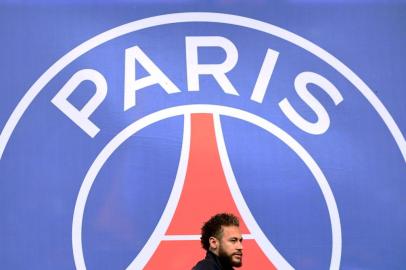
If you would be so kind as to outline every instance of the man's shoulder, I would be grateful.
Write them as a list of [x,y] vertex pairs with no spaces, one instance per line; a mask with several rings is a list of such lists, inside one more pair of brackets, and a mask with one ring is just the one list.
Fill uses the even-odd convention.
[[221,270],[217,264],[213,261],[206,259],[204,259],[200,261],[191,269],[194,270]]

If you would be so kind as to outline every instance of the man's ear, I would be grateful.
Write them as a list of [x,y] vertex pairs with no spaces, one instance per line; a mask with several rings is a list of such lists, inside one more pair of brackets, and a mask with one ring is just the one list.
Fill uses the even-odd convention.
[[217,251],[219,244],[219,240],[213,236],[209,238],[210,248],[213,251]]

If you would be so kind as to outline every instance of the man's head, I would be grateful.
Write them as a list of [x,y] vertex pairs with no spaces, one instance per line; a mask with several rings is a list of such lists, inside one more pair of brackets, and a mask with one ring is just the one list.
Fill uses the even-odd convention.
[[221,261],[232,266],[237,267],[242,266],[242,238],[239,226],[239,221],[237,217],[232,214],[222,213],[212,217],[203,225],[202,230],[201,242],[204,249],[210,251],[219,256]]

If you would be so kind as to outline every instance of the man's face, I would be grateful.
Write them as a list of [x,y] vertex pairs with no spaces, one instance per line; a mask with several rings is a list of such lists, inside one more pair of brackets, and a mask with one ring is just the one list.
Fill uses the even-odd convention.
[[223,231],[222,236],[219,242],[218,251],[218,255],[220,259],[228,261],[228,263],[235,267],[240,267],[242,264],[242,236],[239,227],[235,226],[223,226]]

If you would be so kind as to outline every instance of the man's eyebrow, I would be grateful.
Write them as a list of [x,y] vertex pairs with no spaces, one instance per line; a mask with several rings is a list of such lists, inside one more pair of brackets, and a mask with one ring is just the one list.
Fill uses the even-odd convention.
[[235,237],[230,237],[229,240],[238,240],[242,241],[243,239],[243,237],[237,237],[233,236]]

